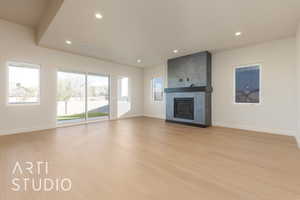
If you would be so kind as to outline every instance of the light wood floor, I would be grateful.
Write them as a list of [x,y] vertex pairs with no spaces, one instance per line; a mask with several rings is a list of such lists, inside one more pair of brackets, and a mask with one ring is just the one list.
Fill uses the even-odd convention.
[[[77,126],[17,135],[5,136],[0,137],[0,200],[139,200],[248,200],[300,200],[300,153],[293,138],[283,136],[216,127],[204,129],[182,125],[166,123],[161,120],[146,118],[136,118],[123,120],[103,122],[84,126]],[[71,192],[15,192],[11,191],[12,171],[16,161],[49,161],[49,177],[69,177],[73,183]]]

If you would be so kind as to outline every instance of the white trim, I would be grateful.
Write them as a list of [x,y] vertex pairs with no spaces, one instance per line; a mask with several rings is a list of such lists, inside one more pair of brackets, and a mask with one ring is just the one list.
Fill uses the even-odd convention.
[[113,120],[127,119],[132,118],[141,117],[144,115],[142,114],[128,114],[130,115],[126,115],[115,119]]
[[[84,104],[85,103],[84,111],[85,113],[84,121],[86,121],[86,99],[87,91],[86,93],[87,77],[87,73],[83,72],[84,73],[74,72],[70,71],[70,72],[58,70],[56,72],[56,96],[58,93],[57,87],[58,89],[59,76],[58,78],[59,73],[64,73],[80,75],[84,76],[84,80],[85,86],[84,84],[85,89],[84,94],[85,100]],[[64,123],[60,123],[57,119],[58,115],[57,104],[57,98],[56,101],[56,114],[55,118],[56,122],[56,127],[59,127],[61,124],[77,124],[77,122],[74,123],[70,122],[68,123],[67,121]]]
[[30,128],[23,128],[7,130],[0,130],[0,136],[10,135],[24,133],[28,133],[36,131],[41,131],[51,129],[55,129],[56,127],[55,125],[51,126],[47,125],[49,126],[38,126]]
[[[265,128],[260,128],[251,126],[239,125],[234,125],[229,123],[223,122],[216,122],[212,124],[214,125],[212,126],[218,126],[230,128],[234,128],[253,131],[264,132],[274,134],[289,136],[294,136],[298,144],[299,149],[300,147],[300,138],[296,136],[296,130],[271,129]],[[72,123],[62,124],[58,125],[58,124],[50,126],[38,126],[31,128],[24,128],[8,130],[0,130],[0,136],[10,135],[17,134],[26,133],[30,133],[36,131],[42,131],[52,129],[82,125],[87,125],[93,123],[97,123],[105,121],[109,121],[104,119],[105,120],[101,120],[86,122]],[[146,117],[161,119],[166,119],[163,117],[154,115],[144,114],[145,115],[139,114],[134,114],[136,115],[132,115],[124,117],[118,118],[121,119],[126,119],[145,116]],[[117,119],[112,119],[115,120],[119,120]]]
[[89,120],[88,117],[88,99],[87,101],[88,93],[88,77],[91,76],[104,77],[108,78],[108,117],[107,115],[108,119],[108,121],[111,117],[111,112],[110,114],[111,106],[111,76],[106,74],[96,73],[86,72],[86,92],[85,90],[86,96],[86,121],[90,121],[90,122],[94,120]]
[[68,70],[64,68],[59,68],[58,67],[57,72],[67,73],[78,74],[84,75],[87,73],[82,71],[77,70],[79,71],[75,70]]
[[143,116],[151,118],[163,119],[163,120],[167,119],[163,116],[155,115],[148,114],[144,114]]
[[10,107],[19,106],[23,106],[21,107],[26,106],[37,106],[41,105],[40,102],[21,102],[19,103],[7,103],[6,106]]
[[[61,70],[57,70],[56,73],[57,80],[56,81],[56,87],[58,83],[58,73],[65,73],[74,74],[83,75],[85,80],[85,95],[84,93],[85,99],[85,117],[83,121],[81,122],[70,122],[66,121],[63,123],[59,123],[61,122],[57,121],[57,110],[56,113],[56,121],[57,127],[66,126],[69,124],[70,125],[86,124],[101,121],[106,120],[110,120],[111,116],[110,109],[111,111],[111,92],[110,94],[111,88],[111,76],[106,74],[97,73],[89,72],[78,72]],[[107,77],[108,79],[108,114],[107,118],[109,119],[98,119],[92,120],[94,119],[89,120],[88,115],[88,77],[90,76]]]
[[85,77],[85,119],[83,120],[87,121],[88,119],[88,75],[86,72]]
[[[41,104],[41,65],[29,63],[13,61],[7,61],[6,64],[6,106],[37,106]],[[9,100],[9,83],[10,79],[9,74],[9,68],[10,66],[22,68],[33,69],[37,69],[38,71],[38,92],[37,101],[33,102],[22,102],[10,103]]]
[[263,132],[274,134],[289,136],[295,136],[297,132],[296,130],[288,129],[279,129],[273,128],[259,127],[251,125],[243,124],[238,124],[227,122],[213,122],[213,126],[219,126],[223,127],[239,129],[252,131]]
[[[262,97],[262,64],[257,63],[253,63],[251,64],[239,65],[233,66],[233,104],[236,105],[262,105],[263,100]],[[240,103],[236,102],[236,69],[241,68],[251,67],[252,66],[258,66],[259,68],[259,103]]]
[[[59,128],[76,126],[81,125],[88,125],[94,123],[98,123],[106,121],[110,121],[106,119],[101,120],[85,121],[77,123],[72,123],[58,124],[52,125],[38,126],[30,128],[23,128],[7,130],[0,130],[0,138],[1,136],[10,135],[26,133],[24,134],[29,133],[37,131],[42,131],[51,129],[55,129]],[[142,117],[144,115],[140,114],[132,114],[134,115],[130,115],[117,119],[118,120],[138,117]]]
[[30,63],[26,62],[22,62],[21,60],[21,62],[17,61],[7,61],[6,64],[7,62],[7,66],[10,66],[8,65],[21,68],[24,68],[24,64],[26,69],[27,68],[40,69],[41,65],[37,64]]
[[99,122],[108,121],[109,121],[109,117],[108,116],[106,117],[101,118],[103,119],[98,118],[100,119],[89,120],[85,121],[86,120],[75,122],[65,122],[59,123],[59,121],[56,125],[57,128],[64,127],[76,126],[81,125],[86,125]]
[[[131,87],[131,78],[128,76],[119,76],[118,74],[117,79],[117,101],[120,102],[118,101],[123,102],[131,102],[131,92],[132,94]],[[128,80],[128,87],[127,90],[128,88],[127,100],[125,101],[120,99],[125,96],[122,96],[122,80],[123,78],[127,78]]]
[[[295,135],[296,135],[296,130],[278,129],[268,128],[254,127],[256,126],[242,125],[225,122],[213,122],[213,126],[218,126],[222,127],[239,129],[252,131],[263,132],[273,134],[289,136],[293,136],[297,138]],[[165,120],[165,117],[159,116],[158,115],[144,114],[145,117],[147,117],[161,119]],[[300,147],[300,139],[299,137],[298,141],[299,149]]]

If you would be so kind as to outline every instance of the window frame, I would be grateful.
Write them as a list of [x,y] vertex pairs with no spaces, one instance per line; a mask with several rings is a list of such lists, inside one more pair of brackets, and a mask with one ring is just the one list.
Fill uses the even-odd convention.
[[[257,106],[262,105],[263,100],[262,97],[262,64],[258,62],[259,63],[245,64],[241,65],[237,65],[233,67],[233,104],[236,105],[253,105]],[[244,103],[236,102],[236,69],[249,67],[253,67],[254,66],[258,66],[259,68],[259,103]]]
[[[56,93],[57,95],[58,75],[59,72],[66,73],[77,74],[84,75],[85,79],[85,96],[84,94],[85,102],[85,110],[84,108],[85,115],[84,120],[77,122],[69,122],[67,121],[63,122],[59,122],[57,119],[58,112],[57,111],[57,106],[56,109],[56,116],[55,118],[57,127],[63,127],[72,125],[83,124],[87,124],[102,121],[107,119],[90,119],[89,121],[88,114],[88,104],[87,99],[88,95],[87,91],[88,87],[88,77],[89,75],[96,76],[100,76],[107,77],[109,86],[108,87],[108,96],[109,94],[108,101],[108,105],[109,103],[108,109],[108,113],[107,120],[111,120],[111,101],[112,103],[111,94],[111,81],[112,79],[110,74],[106,74],[102,73],[85,71],[69,70],[67,68],[59,67],[56,71]],[[57,103],[57,98],[56,100],[56,105]]]
[[[120,102],[118,101],[123,102],[131,102],[131,78],[128,76],[118,76],[117,79],[117,101]],[[128,89],[127,100],[123,101],[125,100],[120,100],[120,98],[125,97],[121,95],[122,91],[122,83],[120,82],[122,78],[127,78],[128,80]]]
[[163,102],[164,100],[164,92],[162,91],[162,96],[161,100],[157,100],[155,99],[154,90],[154,79],[161,78],[162,82],[162,90],[164,89],[164,80],[162,76],[155,76],[157,77],[152,77],[151,82],[151,93],[152,101],[155,102]]
[[86,72],[86,83],[85,87],[86,92],[85,96],[86,100],[86,120],[87,122],[102,121],[102,119],[89,119],[88,114],[88,77],[89,75],[94,76],[100,76],[108,78],[108,115],[107,117],[109,121],[111,118],[111,76],[108,74],[95,73],[91,72]]
[[[40,80],[41,72],[41,66],[40,64],[36,64],[24,62],[14,61],[7,61],[6,64],[6,85],[7,83],[6,91],[7,89],[6,96],[6,105],[9,106],[25,106],[40,105],[41,103],[41,78]],[[9,67],[12,66],[22,68],[33,69],[37,69],[38,71],[38,90],[37,101],[35,102],[17,102],[13,103],[9,101],[10,93],[10,88],[9,83],[10,79],[9,72]]]

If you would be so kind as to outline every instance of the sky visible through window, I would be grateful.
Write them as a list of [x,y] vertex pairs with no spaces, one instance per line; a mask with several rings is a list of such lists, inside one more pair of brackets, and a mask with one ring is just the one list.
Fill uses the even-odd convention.
[[260,90],[260,69],[259,65],[254,65],[252,66],[236,68],[235,73],[235,89],[235,99],[236,103],[259,103],[260,101],[260,94],[259,96]]
[[22,103],[37,102],[39,97],[39,69],[37,68],[22,67],[18,67],[11,65],[9,65],[9,103]]
[[128,84],[128,78],[127,77],[123,77],[121,80],[121,97],[128,97],[128,92],[129,84],[128,86],[129,82]]
[[109,77],[105,76],[82,73],[66,72],[58,72],[57,85],[57,119],[60,123],[69,122],[79,121],[98,118],[105,117],[109,115]]
[[39,70],[34,68],[27,68],[19,67],[9,66],[9,80],[11,88],[15,88],[17,83],[19,83],[24,87],[36,87],[38,82],[39,82]]
[[155,101],[161,101],[163,97],[163,79],[160,77],[156,78],[153,78],[152,82],[153,84],[153,97]]
[[100,85],[103,86],[108,87],[108,77],[104,76],[90,75],[88,77],[88,82],[89,86],[96,86]]

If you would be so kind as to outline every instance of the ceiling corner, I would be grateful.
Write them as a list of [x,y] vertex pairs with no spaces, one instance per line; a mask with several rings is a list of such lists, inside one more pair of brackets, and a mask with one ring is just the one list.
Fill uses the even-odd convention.
[[64,0],[53,0],[49,1],[46,9],[44,14],[41,19],[39,24],[36,29],[36,40],[37,44],[40,44],[40,42],[43,36],[46,32],[51,24],[51,23],[57,14],[64,2]]

